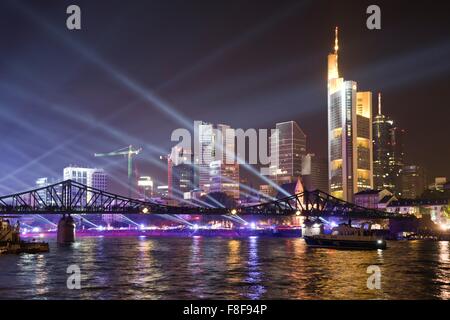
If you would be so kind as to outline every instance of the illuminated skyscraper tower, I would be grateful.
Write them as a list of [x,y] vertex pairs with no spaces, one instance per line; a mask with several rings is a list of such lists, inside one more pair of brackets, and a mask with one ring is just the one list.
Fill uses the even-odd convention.
[[338,29],[336,26],[334,52],[328,55],[328,148],[330,193],[334,196],[352,202],[354,193],[373,187],[373,165],[372,160],[373,156],[372,137],[372,92],[357,92],[357,83],[353,81],[346,81],[339,75],[338,62]]
[[390,131],[391,150],[389,156],[390,176],[392,177],[394,184],[393,191],[395,195],[401,197],[402,187],[402,176],[401,174],[405,163],[404,142],[406,131],[400,127],[394,126]]
[[194,167],[192,159],[193,157],[191,150],[187,148],[183,148],[179,146],[172,147],[172,150],[169,159],[170,168],[168,182],[168,192],[169,196],[177,198],[182,198],[185,193],[195,189],[194,180]]
[[406,131],[394,125],[394,121],[388,116],[381,112],[381,94],[378,95],[378,112],[373,121],[373,162],[374,188],[379,190],[384,189],[388,189],[397,196],[401,196],[402,190],[401,182],[402,180],[402,171],[404,164],[404,152],[403,137]]
[[196,176],[196,182],[201,190],[206,193],[217,192],[223,192],[235,199],[239,199],[239,165],[236,158],[234,135],[227,131],[233,130],[230,126],[222,124],[215,125],[208,123],[197,121],[194,129],[197,133],[195,135],[198,140],[194,149],[194,163],[197,168]]
[[272,169],[271,179],[278,184],[290,183],[295,181],[302,175],[302,163],[303,159],[306,155],[306,140],[307,136],[295,121],[286,121],[288,122],[277,123],[276,126],[277,132],[271,135],[270,140],[271,155],[274,162],[278,164],[278,165]]
[[374,156],[373,160],[374,164],[374,188],[380,190],[387,188],[391,191],[394,191],[395,184],[393,175],[391,175],[391,169],[390,160],[393,156],[391,133],[391,129],[393,128],[393,121],[381,112],[381,93],[378,94],[378,112],[373,121],[373,136]]

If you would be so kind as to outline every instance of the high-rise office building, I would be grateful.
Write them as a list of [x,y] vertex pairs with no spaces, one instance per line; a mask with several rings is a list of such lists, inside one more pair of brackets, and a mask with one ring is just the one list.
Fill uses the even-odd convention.
[[206,193],[215,192],[223,192],[236,199],[239,199],[239,165],[236,158],[235,141],[235,136],[230,126],[222,124],[215,125],[203,122],[195,122],[196,139],[198,139],[194,152],[195,175],[198,177],[195,180],[200,190]]
[[92,174],[91,179],[90,181],[88,177],[88,185],[100,190],[105,191],[107,190],[107,176],[103,169],[95,169],[95,170]]
[[378,112],[373,121],[373,144],[374,152],[373,156],[374,170],[374,188],[379,190],[388,189],[397,196],[401,196],[401,172],[404,165],[404,141],[405,130],[395,126],[394,121],[381,112],[381,94],[378,95]]
[[435,177],[434,181],[430,184],[428,184],[428,190],[439,191],[443,191],[445,190],[444,187],[447,183],[447,178],[445,177]]
[[402,190],[402,180],[401,175],[403,168],[405,164],[404,142],[405,134],[406,134],[405,130],[398,127],[394,127],[390,129],[391,149],[389,156],[390,176],[392,177],[393,185],[392,191],[396,196],[400,197]]
[[194,174],[193,165],[190,163],[183,163],[173,167],[172,176],[173,177],[172,182],[172,186],[173,190],[172,191],[182,197],[184,193],[195,189],[193,180],[194,178]]
[[372,92],[357,92],[357,82],[351,81],[346,81],[339,75],[338,62],[338,31],[336,27],[334,52],[328,55],[328,145],[329,177],[330,193],[334,196],[348,201],[352,201],[354,193],[367,189],[373,188],[373,165],[372,160],[373,156],[372,137]]
[[[39,204],[43,206],[48,206],[55,205],[53,198],[48,190],[44,189],[37,191]],[[59,180],[46,177],[41,177],[43,178],[38,178],[35,183],[37,189],[48,187],[47,186],[57,183]],[[56,192],[59,194],[61,193],[61,189],[58,185],[56,188]]]
[[154,183],[151,177],[149,176],[140,176],[137,183],[139,191],[140,196],[144,201],[153,196],[153,193]]
[[394,176],[392,172],[392,162],[393,154],[392,135],[393,121],[381,112],[381,92],[378,95],[378,112],[373,121],[373,164],[374,188],[378,190],[389,189],[387,190],[394,191],[395,185]]
[[415,199],[420,197],[424,191],[426,187],[426,178],[424,169],[420,166],[416,165],[407,165],[402,168],[401,175],[401,180],[402,188],[401,197],[407,199]]
[[303,158],[306,154],[306,135],[295,121],[286,121],[288,122],[276,123],[276,132],[270,136],[270,146],[272,163],[279,164],[272,168],[271,179],[279,185],[296,181],[301,176],[302,170],[302,162]]
[[210,165],[210,184],[211,182],[210,192],[222,192],[235,199],[238,200],[240,196],[239,179],[239,168],[238,164],[225,164],[220,161],[213,161]]
[[[106,174],[103,169],[94,168],[90,168],[75,166],[70,166],[63,169],[63,180],[71,180],[80,183],[89,187],[105,191],[107,190],[107,178]],[[85,204],[89,203],[92,196],[91,192],[87,192],[87,194],[82,196],[81,201]]]
[[197,136],[194,138],[198,139],[198,147],[195,148],[194,153],[194,158],[195,164],[197,168],[196,183],[198,188],[207,193],[209,192],[210,186],[210,179],[209,175],[210,169],[209,167],[211,162],[213,161],[214,149],[215,149],[214,145],[215,141],[214,140],[213,125],[208,123],[202,122],[196,122]]
[[189,192],[195,188],[194,181],[194,173],[193,156],[191,150],[185,149],[177,146],[172,148],[172,151],[169,157],[170,167],[171,165],[168,185],[169,189],[168,192],[170,196],[177,198],[183,198],[185,192]]
[[303,158],[302,165],[302,181],[304,188],[310,191],[317,190],[328,192],[328,163],[326,158],[322,158],[318,157],[314,154],[309,153]]

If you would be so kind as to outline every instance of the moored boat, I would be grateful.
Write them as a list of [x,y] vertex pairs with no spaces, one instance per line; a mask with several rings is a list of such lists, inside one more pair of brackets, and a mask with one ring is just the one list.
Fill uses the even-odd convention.
[[371,229],[371,223],[368,224],[368,229],[364,229],[364,224],[359,228],[352,227],[350,221],[349,224],[342,224],[332,229],[330,234],[322,234],[304,236],[304,239],[308,246],[315,247],[333,248],[340,249],[369,250],[386,249],[387,247],[386,241],[382,237],[375,235]]
[[18,222],[15,226],[11,226],[9,220],[6,220],[0,217],[0,254],[38,253],[43,253],[49,251],[49,247],[48,243],[35,241],[29,242],[21,241],[20,236],[20,225]]

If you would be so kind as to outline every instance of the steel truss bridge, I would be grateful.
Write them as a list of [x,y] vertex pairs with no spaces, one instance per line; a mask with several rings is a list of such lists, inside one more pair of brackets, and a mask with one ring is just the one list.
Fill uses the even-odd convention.
[[244,215],[267,216],[282,216],[299,215],[307,217],[330,217],[380,219],[401,218],[406,217],[403,215],[365,208],[339,199],[319,190],[307,191],[284,198],[251,206],[243,206],[235,208],[220,208],[193,206],[172,206],[134,199],[93,188],[71,180],[67,180],[44,187],[10,195],[0,196],[0,214],[143,214],[178,214],[201,215]]

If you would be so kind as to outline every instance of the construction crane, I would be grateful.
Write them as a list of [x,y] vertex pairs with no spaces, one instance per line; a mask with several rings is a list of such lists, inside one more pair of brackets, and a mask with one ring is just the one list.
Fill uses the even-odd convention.
[[112,152],[106,153],[95,153],[94,156],[97,157],[105,157],[120,156],[124,155],[127,156],[128,164],[128,174],[129,190],[129,194],[131,198],[132,182],[132,177],[133,171],[132,160],[133,156],[137,156],[142,150],[142,148],[137,149],[133,149],[133,145],[129,145],[129,146]]

